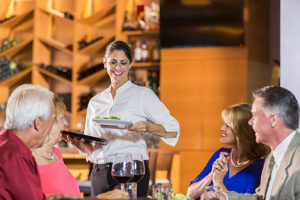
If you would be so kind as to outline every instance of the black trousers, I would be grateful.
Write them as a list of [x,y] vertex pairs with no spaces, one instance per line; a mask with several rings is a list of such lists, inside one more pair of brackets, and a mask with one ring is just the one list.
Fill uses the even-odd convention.
[[[93,164],[93,168],[91,174],[91,192],[92,196],[97,196],[97,195],[117,188],[120,189],[120,186],[118,182],[112,177],[111,172],[112,164],[110,163],[106,163],[108,164]],[[148,161],[144,160],[145,166],[145,175],[142,180],[138,182],[137,191],[137,197],[146,197],[149,185],[150,173],[148,165]]]

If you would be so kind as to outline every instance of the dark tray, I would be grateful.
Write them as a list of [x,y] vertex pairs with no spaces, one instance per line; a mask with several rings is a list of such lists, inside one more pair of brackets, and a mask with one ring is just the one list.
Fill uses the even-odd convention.
[[83,139],[81,138],[85,139],[85,142],[90,142],[94,141],[100,143],[104,145],[108,144],[108,140],[102,138],[90,136],[89,135],[85,135],[81,133],[70,131],[62,130],[64,131],[61,131],[62,134],[69,135],[72,137],[77,137],[81,139]]

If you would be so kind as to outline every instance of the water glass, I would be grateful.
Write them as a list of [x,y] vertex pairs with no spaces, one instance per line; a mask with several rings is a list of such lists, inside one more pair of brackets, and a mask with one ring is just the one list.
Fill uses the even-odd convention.
[[172,200],[172,184],[167,183],[163,184],[159,183],[160,184],[156,184],[152,186],[152,197],[157,199],[158,200]]
[[128,182],[130,183],[126,183],[126,190],[128,191],[128,195],[129,199],[137,199],[137,183],[135,182]]

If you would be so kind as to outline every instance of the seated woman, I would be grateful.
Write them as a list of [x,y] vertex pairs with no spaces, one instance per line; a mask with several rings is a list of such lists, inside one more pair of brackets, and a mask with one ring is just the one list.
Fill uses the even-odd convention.
[[59,97],[55,96],[53,100],[55,113],[55,117],[52,129],[49,136],[40,148],[36,149],[32,149],[33,155],[38,165],[43,191],[46,194],[66,194],[74,196],[80,196],[79,186],[76,179],[72,175],[67,168],[63,161],[62,155],[58,149],[54,145],[60,142],[62,138],[61,130],[62,130],[68,125],[64,117],[64,113],[66,109],[65,105]]
[[215,152],[203,170],[191,183],[188,189],[187,195],[194,199],[198,199],[205,186],[212,185],[220,187],[221,191],[235,191],[241,193],[254,193],[255,188],[260,184],[260,178],[264,163],[264,157],[269,153],[269,148],[262,144],[257,144],[255,141],[255,133],[252,128],[248,123],[248,122],[252,116],[251,110],[251,106],[247,104],[239,104],[228,107],[222,111],[222,117],[224,124],[221,128],[222,134],[219,140],[221,143],[231,146],[231,148],[222,148]]

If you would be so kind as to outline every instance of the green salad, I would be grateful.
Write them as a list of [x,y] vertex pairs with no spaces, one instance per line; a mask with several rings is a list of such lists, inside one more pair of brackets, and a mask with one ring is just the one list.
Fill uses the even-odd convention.
[[[180,193],[181,194],[177,194],[172,196],[172,200],[193,200],[193,199]],[[165,194],[159,193],[155,193],[153,199],[154,198],[158,200],[164,200],[166,199],[164,195]],[[152,198],[151,196],[148,196],[148,198]]]
[[180,193],[181,194],[177,194],[172,197],[172,200],[192,200],[192,198],[191,198]]
[[114,116],[102,117],[104,118],[97,116],[96,115],[95,119],[109,119],[116,120],[120,120],[122,119],[116,116]]

